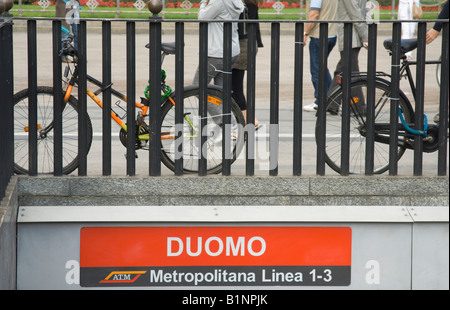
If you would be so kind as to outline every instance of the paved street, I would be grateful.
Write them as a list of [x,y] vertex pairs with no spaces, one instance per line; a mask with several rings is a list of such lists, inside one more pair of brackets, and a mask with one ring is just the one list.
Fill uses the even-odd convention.
[[[294,87],[300,87],[293,85],[294,41],[293,24],[282,24],[280,43],[280,115],[279,175],[292,175],[292,127]],[[262,28],[264,48],[260,48],[257,56],[256,107],[256,117],[264,124],[269,124],[270,86],[270,46],[271,42],[270,25],[265,24]],[[112,78],[115,89],[125,92],[126,88],[126,38],[124,34],[125,23],[119,23],[119,26],[114,26],[114,32],[112,36],[112,60],[113,66]],[[43,21],[42,26],[38,27],[38,85],[52,85],[51,30]],[[16,21],[16,30],[14,34],[14,48],[15,92],[27,87],[27,58],[24,52],[27,48],[26,33],[24,29],[25,21]],[[302,170],[304,175],[315,175],[316,171],[315,141],[314,137],[315,113],[303,112],[303,166]],[[88,175],[101,175],[101,111],[92,101],[88,101],[89,108],[88,112],[93,122],[94,132],[94,142],[88,157]],[[144,47],[148,40],[148,34],[138,28],[136,39],[136,81],[136,98],[142,96],[148,80],[148,50]],[[100,23],[89,22],[88,27],[88,62],[87,66],[89,74],[100,79],[102,74],[101,61],[101,40]],[[191,29],[185,34],[185,83],[190,85],[198,63],[198,35]],[[427,66],[426,79],[425,112],[431,121],[438,109],[439,89],[436,80],[436,65]],[[113,129],[113,175],[122,175],[126,173],[125,149],[117,138],[119,130],[116,125]],[[381,43],[390,36],[384,31],[378,37],[377,62],[377,70],[390,73],[390,58]],[[304,105],[313,102],[313,89],[310,81],[309,64],[309,51],[305,48],[304,63]],[[424,154],[424,175],[437,175],[437,153]],[[413,152],[408,150],[399,163],[399,175],[412,175],[413,168],[412,164]],[[137,175],[148,175],[148,152],[140,151],[136,166]],[[163,67],[167,73],[167,84],[174,86],[174,57],[167,56]],[[427,48],[427,59],[434,60],[440,58],[440,39]],[[232,175],[245,175],[245,162],[242,156],[232,167]],[[162,42],[175,41],[171,25],[164,23]],[[333,71],[339,58],[337,46],[330,55],[328,66]],[[367,66],[367,53],[364,49],[360,55],[360,67],[363,72]],[[259,169],[259,160],[255,164],[256,175],[268,175],[268,171]],[[404,79],[400,87],[411,97],[408,91],[409,87]],[[162,173],[169,175],[173,173],[163,166]],[[262,139],[266,133],[263,129],[260,133]],[[326,174],[336,175],[331,169]]]

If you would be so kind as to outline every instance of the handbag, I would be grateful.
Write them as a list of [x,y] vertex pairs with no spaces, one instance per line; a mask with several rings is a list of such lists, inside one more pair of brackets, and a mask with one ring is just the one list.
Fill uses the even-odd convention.
[[413,3],[413,18],[416,19],[421,19],[423,15],[423,12],[421,7],[417,5],[415,4],[417,3]]

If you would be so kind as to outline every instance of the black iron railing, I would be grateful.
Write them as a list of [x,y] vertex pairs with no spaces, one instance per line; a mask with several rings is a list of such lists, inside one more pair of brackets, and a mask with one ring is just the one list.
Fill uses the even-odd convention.
[[4,196],[5,190],[13,173],[13,157],[14,153],[13,134],[13,62],[13,46],[12,29],[13,25],[11,21],[12,16],[9,15],[7,11],[4,12],[3,2],[0,10],[0,201]]
[[[126,53],[127,83],[127,125],[133,129],[135,125],[135,79],[136,55],[135,47],[136,23],[148,23],[150,48],[149,58],[150,110],[160,112],[161,66],[161,33],[166,24],[175,23],[176,52],[175,59],[175,89],[182,90],[184,83],[184,26],[188,23],[199,23],[199,32],[200,102],[206,102],[206,71],[208,23],[218,21],[200,21],[184,20],[168,21],[154,16],[148,21],[126,20],[127,49]],[[302,85],[304,81],[304,71],[310,69],[304,67],[303,21],[252,21],[248,22],[249,43],[247,79],[248,123],[254,123],[255,118],[256,48],[256,24],[262,22],[271,24],[270,95],[270,126],[275,129],[279,121],[280,37],[280,23],[293,23],[295,28],[295,57],[292,61],[294,76],[293,85]],[[14,139],[12,129],[13,112],[12,99],[13,92],[12,45],[13,21],[0,22],[0,101],[1,105],[0,122],[1,129],[0,142],[1,147],[0,158],[0,196],[13,172]],[[78,176],[88,175],[87,160],[88,150],[86,124],[87,47],[86,42],[87,20],[81,19],[78,29],[78,103],[79,107],[78,164]],[[327,100],[325,74],[328,65],[326,53],[328,22],[318,21],[320,28],[319,108],[317,112],[318,123],[316,135],[317,147],[316,175],[325,175],[325,124],[327,112],[324,104]],[[27,19],[28,54],[28,87],[30,91],[30,116],[29,137],[37,136],[36,104],[37,72],[36,24],[43,19]],[[301,87],[293,87],[293,149],[292,176],[302,176],[302,131],[302,109],[304,93]],[[111,175],[111,91],[107,87],[103,95],[102,138],[102,175]],[[420,21],[418,29],[418,45],[417,56],[418,72],[416,82],[417,95],[415,107],[418,117],[417,122],[423,122],[424,67],[426,46],[425,41],[426,21]],[[150,113],[149,176],[161,176],[160,113]],[[374,106],[374,91],[377,57],[376,53],[378,24],[372,22],[369,26],[369,43],[367,76],[369,81],[367,103],[369,116]],[[111,24],[124,21],[102,20],[102,72],[103,85],[111,85]],[[62,90],[61,77],[61,21],[57,19],[47,19],[52,21],[53,37],[53,89]],[[401,24],[395,21],[389,21],[392,25],[393,40],[392,59],[392,89],[391,98],[399,98],[399,75]],[[56,103],[54,113],[54,175],[62,175],[62,161],[63,155],[61,106]],[[447,174],[447,129],[441,127],[437,175],[442,176]],[[271,168],[269,173],[272,177],[278,175],[278,157],[279,139],[277,130],[271,130],[269,139]],[[370,132],[374,126],[372,118],[368,117],[367,122],[366,175],[373,175],[374,140]],[[224,21],[224,38],[225,72],[231,72],[231,21]],[[443,69],[440,98],[440,114],[448,115],[448,69]],[[29,139],[29,175],[38,175],[37,139]],[[342,175],[349,175],[349,137],[343,131],[342,146]],[[397,175],[397,134],[390,134],[391,145],[389,175]],[[442,37],[442,69],[448,67],[448,21],[444,21]],[[134,143],[130,142],[127,147],[127,175],[135,175]],[[349,59],[353,24],[346,21],[345,26],[344,58]],[[414,151],[414,175],[422,175],[422,146],[419,142]],[[343,80],[344,96],[350,96],[351,71],[349,61],[345,61]],[[231,97],[231,76],[227,75],[223,87],[225,112],[229,108]],[[255,175],[254,157],[246,156],[245,165],[245,176]],[[183,175],[183,156],[177,156],[174,175]],[[343,129],[349,131],[349,110],[343,107]],[[231,161],[224,156],[222,175],[230,175]],[[206,158],[200,157],[198,176],[206,175]],[[183,123],[183,105],[176,105],[176,122]],[[253,154],[255,145],[250,139],[246,139],[246,154]],[[63,93],[55,90],[55,102],[62,102]],[[176,102],[182,102],[183,91],[178,91],[176,95]],[[398,122],[393,121],[391,133],[398,131]],[[128,139],[134,142],[136,132],[130,131]],[[200,106],[200,115],[205,115],[207,108]],[[448,118],[443,124],[448,124]]]

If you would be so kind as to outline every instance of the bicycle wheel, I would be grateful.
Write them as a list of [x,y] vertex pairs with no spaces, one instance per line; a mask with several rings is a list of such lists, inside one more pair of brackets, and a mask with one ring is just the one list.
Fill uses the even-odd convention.
[[[53,87],[37,87],[37,124],[38,128],[37,137],[38,147],[37,151],[38,157],[38,173],[53,173],[54,166],[53,147],[54,143],[53,126]],[[28,152],[29,136],[28,130],[29,122],[28,106],[29,104],[29,89],[24,89],[14,95],[14,147],[15,151],[14,156],[15,160],[14,169],[17,174],[29,174],[29,156]],[[78,103],[77,99],[71,96],[64,109],[62,117],[63,141],[63,174],[68,174],[74,171],[78,165]],[[92,124],[88,115],[87,119],[88,151],[92,141]]]
[[[183,144],[183,171],[187,173],[195,173],[199,171],[200,145],[200,133],[199,100],[199,88],[184,90],[184,105]],[[222,114],[222,108],[223,94],[220,90],[212,89],[208,89],[207,125],[204,129],[203,133],[207,138],[205,145],[203,147],[203,153],[207,160],[207,171],[210,173],[220,173],[222,170],[222,135],[223,129]],[[162,108],[161,116],[162,120],[161,129],[162,133],[161,146],[162,153],[161,159],[166,166],[173,171],[175,170],[175,148],[177,144],[175,140],[175,108],[171,101],[167,100]],[[241,110],[232,99],[231,112],[231,138],[230,149],[232,156],[231,160],[233,163],[242,149],[244,140],[243,135],[244,119]]]
[[[366,109],[365,98],[367,98],[367,80],[362,79],[351,83],[351,91],[352,103],[350,111],[350,127],[349,172],[352,174],[365,174],[366,144]],[[375,124],[386,124],[383,129],[379,126],[375,125],[374,162],[374,173],[379,174],[383,173],[389,169],[389,130],[385,129],[389,127],[391,106],[390,93],[390,87],[385,83],[378,81],[375,88]],[[342,88],[338,87],[328,96],[327,107],[327,111],[333,111],[338,113],[327,113],[326,118],[325,158],[327,165],[337,172],[341,174],[341,144],[342,116],[341,111],[343,96]],[[406,122],[411,123],[414,121],[414,114],[409,102],[403,94],[401,94],[399,104]],[[404,153],[406,148],[403,144],[398,146],[398,160]],[[318,133],[318,123],[316,123],[316,136]]]

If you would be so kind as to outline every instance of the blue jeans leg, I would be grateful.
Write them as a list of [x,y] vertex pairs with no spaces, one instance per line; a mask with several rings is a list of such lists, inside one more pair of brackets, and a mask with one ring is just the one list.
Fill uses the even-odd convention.
[[[310,64],[311,80],[314,87],[314,97],[316,98],[315,103],[317,104],[318,93],[319,71],[319,44],[320,40],[317,38],[310,38],[309,50],[310,52]],[[328,45],[327,58],[331,52],[336,44],[337,37],[328,38]],[[332,82],[332,77],[327,67],[327,92]]]

